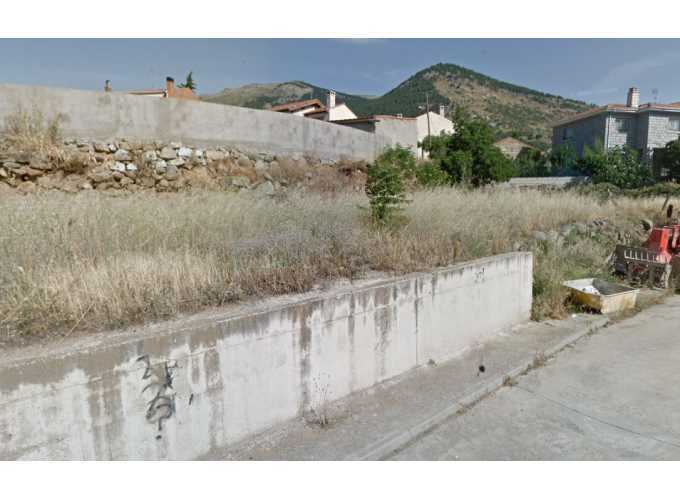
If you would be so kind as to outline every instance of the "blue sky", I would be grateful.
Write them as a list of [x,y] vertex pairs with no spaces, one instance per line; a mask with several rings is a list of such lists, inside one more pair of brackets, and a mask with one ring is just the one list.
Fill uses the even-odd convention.
[[301,80],[350,93],[379,95],[389,90],[417,71],[437,62],[455,63],[500,79],[539,90],[596,103],[623,102],[627,88],[633,85],[640,87],[643,101],[654,100],[653,89],[657,89],[659,102],[680,101],[680,39],[170,39],[0,39],[0,83],[36,84],[100,90],[105,79],[111,79],[115,90],[162,86],[166,75],[172,75],[179,81],[191,69],[199,86],[199,93],[209,93],[243,84]]

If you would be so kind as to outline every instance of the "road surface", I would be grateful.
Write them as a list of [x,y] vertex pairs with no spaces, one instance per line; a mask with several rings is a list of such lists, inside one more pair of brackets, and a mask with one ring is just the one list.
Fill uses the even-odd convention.
[[462,414],[451,418],[393,454],[390,458],[396,460],[647,460],[680,459],[680,296],[674,296],[663,304],[652,307],[634,317],[615,324],[563,351],[540,367],[515,380],[515,385],[502,388]]

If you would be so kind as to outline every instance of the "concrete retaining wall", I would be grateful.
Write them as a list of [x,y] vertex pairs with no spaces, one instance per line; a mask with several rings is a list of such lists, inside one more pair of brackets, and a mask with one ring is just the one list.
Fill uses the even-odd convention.
[[281,155],[313,155],[325,160],[339,160],[343,159],[372,161],[391,140],[377,135],[338,125],[288,114],[186,100],[150,98],[115,92],[100,92],[30,86],[0,85],[0,124],[20,107],[24,109],[39,109],[47,118],[62,115],[61,128],[66,137],[109,141],[121,138],[132,139],[186,142],[198,146],[231,146],[248,151]]
[[209,318],[182,328],[159,328],[152,334],[143,330],[125,335],[105,335],[83,341],[76,347],[14,353],[0,361],[0,459],[193,459],[328,402],[390,378],[431,360],[443,361],[505,329],[529,320],[532,298],[532,257],[530,253],[511,253],[427,273],[412,275],[346,291],[232,316]]

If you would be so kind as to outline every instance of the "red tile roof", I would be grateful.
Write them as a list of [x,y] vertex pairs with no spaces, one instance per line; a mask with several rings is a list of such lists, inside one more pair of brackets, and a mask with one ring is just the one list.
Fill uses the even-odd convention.
[[269,108],[273,111],[284,112],[292,112],[311,106],[317,106],[325,110],[325,108],[319,99],[307,99],[309,100],[293,101],[276,105]]

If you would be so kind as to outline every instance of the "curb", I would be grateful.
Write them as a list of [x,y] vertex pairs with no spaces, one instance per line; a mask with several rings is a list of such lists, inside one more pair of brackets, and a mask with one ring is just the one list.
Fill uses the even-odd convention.
[[[460,411],[464,410],[503,386],[507,378],[515,378],[530,370],[533,366],[535,357],[524,361],[518,366],[498,376],[479,389],[464,396],[445,408],[432,414],[421,422],[403,431],[396,432],[377,442],[357,453],[347,456],[344,460],[376,461],[385,459],[422,435],[440,424]],[[604,316],[583,327],[575,333],[563,339],[554,345],[543,351],[543,355],[551,357],[569,345],[607,325],[610,319]]]

